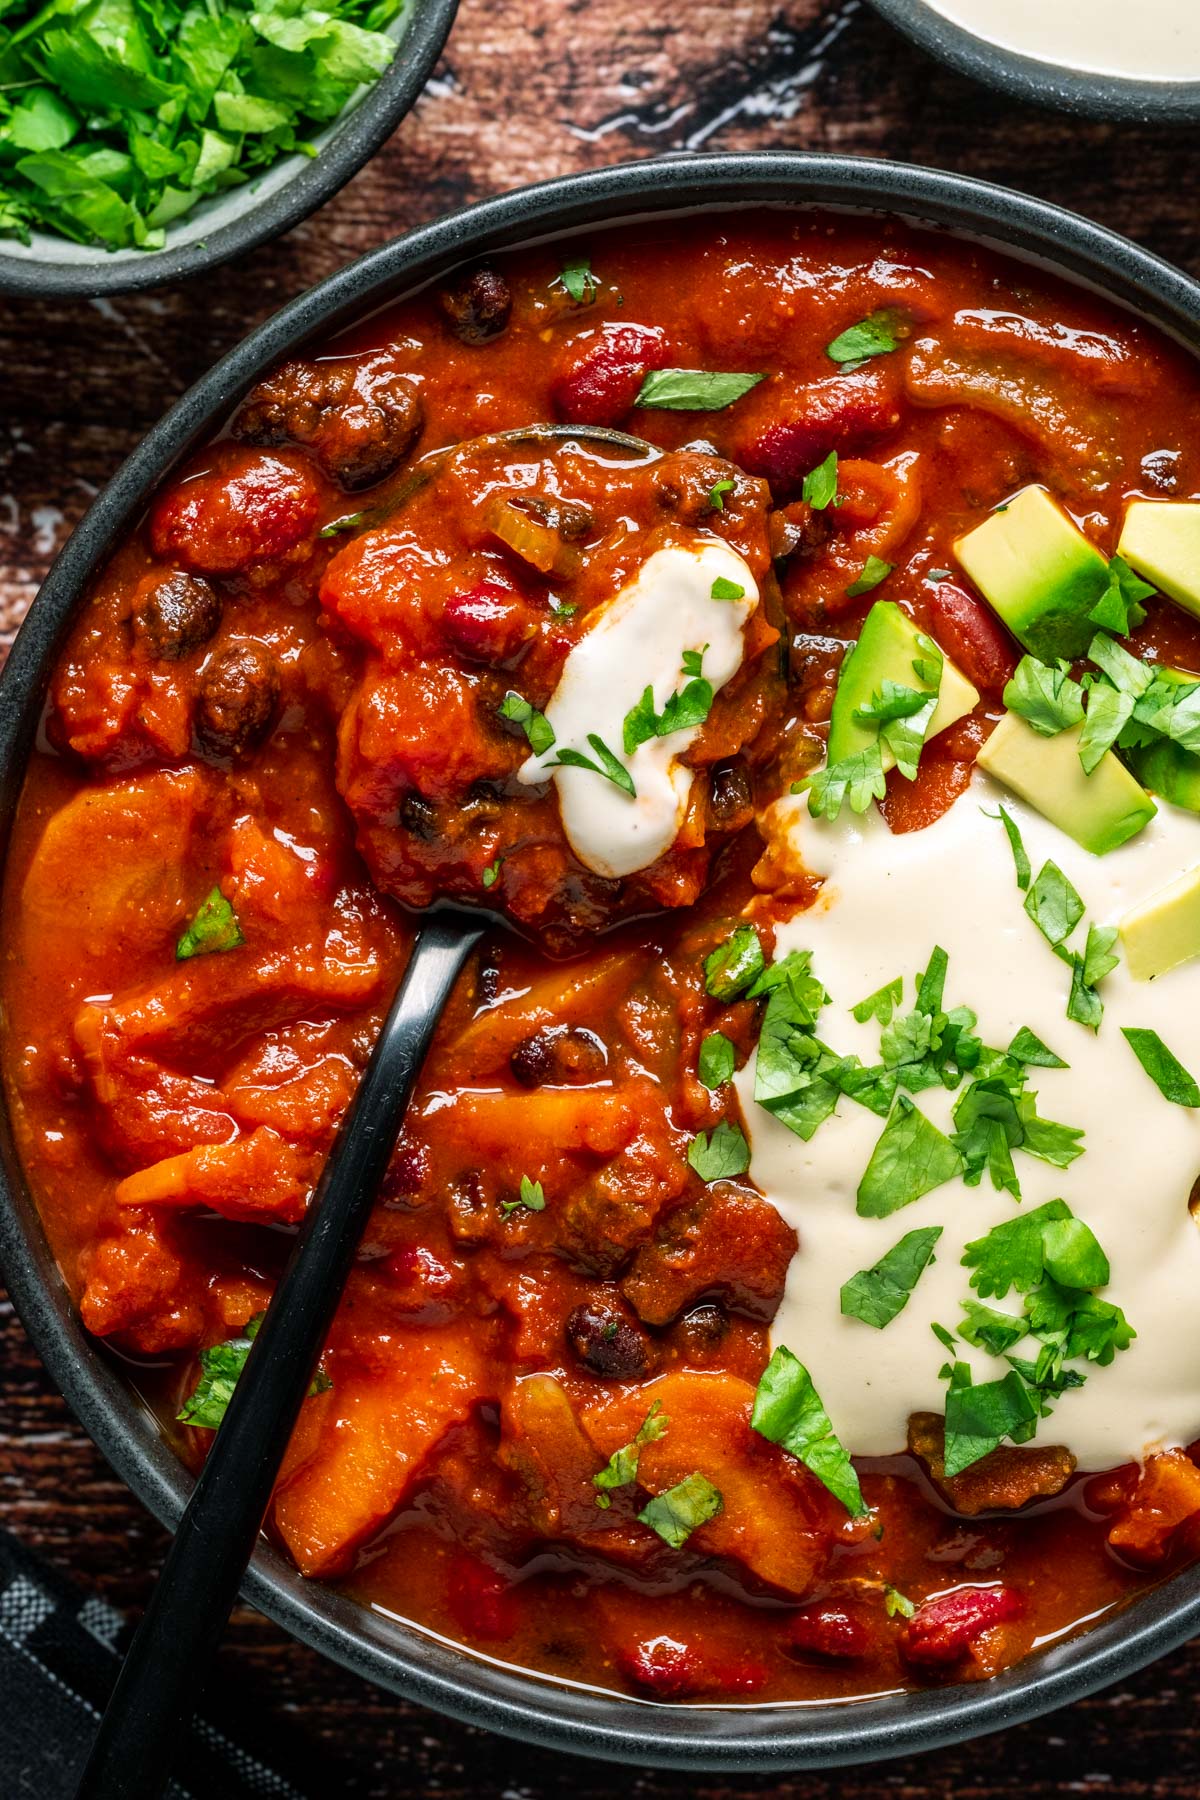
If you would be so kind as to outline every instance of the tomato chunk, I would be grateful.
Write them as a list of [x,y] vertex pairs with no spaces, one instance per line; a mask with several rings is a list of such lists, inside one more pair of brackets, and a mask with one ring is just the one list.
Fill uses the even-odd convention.
[[1015,1590],[1007,1586],[963,1588],[924,1602],[904,1629],[901,1643],[902,1655],[914,1667],[934,1670],[949,1667],[964,1658],[983,1634],[995,1626],[1021,1617],[1024,1611],[1024,1598]]

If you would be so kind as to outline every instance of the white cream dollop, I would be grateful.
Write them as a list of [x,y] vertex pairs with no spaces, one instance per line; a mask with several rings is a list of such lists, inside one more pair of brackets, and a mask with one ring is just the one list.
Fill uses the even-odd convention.
[[[594,622],[568,655],[557,687],[545,711],[556,737],[553,747],[523,763],[518,779],[531,785],[554,778],[564,831],[579,860],[603,877],[621,878],[650,865],[669,849],[682,825],[694,774],[678,761],[698,736],[699,725],[649,739],[627,756],[623,749],[624,720],[650,686],[657,713],[689,680],[683,668],[684,652],[703,652],[702,672],[716,693],[734,676],[743,659],[744,627],[758,603],[758,588],[745,560],[722,540],[698,536],[690,545],[670,545],[651,554],[628,583],[594,615]],[[588,735],[598,736],[630,773],[636,792],[634,797],[592,770],[554,766],[555,757],[566,747],[597,760]],[[713,598],[714,583],[731,583],[744,596],[733,600]]]
[[[943,1348],[930,1331],[931,1320],[956,1331],[964,1298],[975,1297],[960,1259],[967,1241],[1051,1198],[1061,1197],[1093,1230],[1111,1261],[1105,1297],[1121,1307],[1138,1336],[1108,1367],[1080,1364],[1086,1384],[1063,1395],[1038,1429],[1039,1442],[1068,1444],[1085,1470],[1107,1468],[1200,1433],[1200,1237],[1187,1206],[1200,1165],[1200,1112],[1165,1101],[1120,1033],[1122,1025],[1154,1029],[1187,1069],[1200,1078],[1200,958],[1150,982],[1133,981],[1122,962],[1100,985],[1105,1014],[1098,1034],[1066,1018],[1070,974],[1024,911],[1008,841],[994,810],[1001,800],[1018,823],[1035,873],[1053,859],[1080,893],[1091,921],[1107,924],[1200,860],[1200,819],[1165,806],[1137,838],[1103,858],[1094,857],[980,774],[943,818],[924,830],[894,836],[875,810],[831,825],[810,818],[803,798],[778,803],[771,824],[794,833],[809,868],[827,878],[815,906],[788,919],[777,934],[777,956],[805,947],[830,998],[817,1032],[833,1050],[879,1061],[879,1025],[855,1023],[849,1008],[900,974],[905,978],[903,1012],[914,1004],[914,978],[938,943],[949,953],[946,1004],[974,1008],[984,1043],[1001,1049],[1026,1025],[1071,1066],[1029,1071],[1040,1115],[1084,1130],[1084,1153],[1063,1171],[1015,1150],[1023,1206],[984,1180],[974,1189],[955,1179],[881,1221],[856,1215],[855,1192],[883,1124],[876,1115],[846,1097],[806,1144],[753,1101],[754,1058],[736,1079],[752,1148],[751,1175],[798,1232],[799,1243],[772,1335],[806,1364],[838,1434],[856,1455],[890,1454],[904,1448],[909,1414],[944,1411]],[[943,1226],[935,1254],[901,1313],[881,1331],[840,1313],[840,1287],[851,1275],[876,1263],[907,1231]],[[945,1132],[956,1095],[933,1089],[916,1096],[916,1104]],[[959,1342],[978,1382],[1006,1374],[1009,1365]],[[1019,1296],[986,1304],[1019,1314]]]

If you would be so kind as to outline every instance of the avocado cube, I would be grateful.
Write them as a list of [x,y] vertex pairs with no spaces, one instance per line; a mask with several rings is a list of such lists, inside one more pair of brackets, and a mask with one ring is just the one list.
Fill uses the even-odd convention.
[[1187,872],[1130,911],[1119,922],[1118,927],[1128,971],[1135,980],[1149,980],[1200,954],[1200,867]]
[[[914,661],[922,656],[919,631],[894,601],[876,601],[865,619],[857,642],[843,663],[830,719],[828,760],[831,765],[860,751],[876,740],[876,728],[855,720],[853,712],[868,705],[886,679],[916,689],[924,686],[914,671]],[[931,738],[971,712],[979,701],[979,692],[944,656],[937,703],[925,737]],[[880,747],[885,772],[894,765],[894,757],[885,744]]]
[[957,540],[953,548],[962,567],[1022,645],[1041,660],[1083,658],[1096,629],[1088,617],[1108,585],[1108,563],[1043,487],[1031,486],[1020,491],[1004,507]]
[[1200,617],[1200,501],[1160,501],[1134,500],[1128,504],[1117,553],[1139,574],[1190,613]]
[[1082,724],[1049,738],[1038,733],[1020,716],[1008,711],[977,755],[979,766],[1018,795],[1087,850],[1101,856],[1136,835],[1156,813],[1156,806],[1130,773],[1110,750],[1090,775],[1085,774],[1077,752]]

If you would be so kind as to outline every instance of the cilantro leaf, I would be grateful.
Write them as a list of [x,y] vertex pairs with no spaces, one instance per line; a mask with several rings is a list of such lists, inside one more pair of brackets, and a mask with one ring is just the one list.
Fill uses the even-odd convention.
[[665,1435],[670,1423],[669,1418],[661,1413],[661,1403],[656,1400],[652,1404],[646,1417],[633,1440],[613,1453],[605,1467],[592,1477],[593,1484],[597,1489],[596,1502],[597,1508],[606,1509],[611,1506],[610,1494],[614,1489],[633,1484],[637,1474],[641,1450],[646,1444],[660,1440]]
[[592,271],[589,258],[585,256],[571,259],[565,263],[560,273],[551,286],[560,286],[578,307],[589,305],[595,301],[598,290],[598,284]]
[[726,1120],[721,1120],[710,1134],[698,1133],[690,1143],[687,1153],[687,1161],[696,1174],[706,1183],[741,1175],[748,1168],[750,1159],[749,1146],[740,1128]]
[[653,1497],[637,1515],[638,1520],[655,1531],[660,1538],[672,1548],[681,1548],[694,1530],[719,1514],[723,1505],[721,1494],[702,1472],[697,1470],[683,1480],[664,1492]]
[[1084,915],[1084,903],[1073,886],[1054,861],[1046,861],[1025,898],[1025,910],[1051,946],[1057,949],[1070,935]]
[[836,820],[846,801],[856,815],[865,812],[872,799],[883,799],[887,792],[879,745],[874,743],[832,765],[827,765],[798,785],[798,790],[807,790],[809,810],[812,816]]
[[1028,1324],[1023,1315],[1013,1315],[988,1307],[977,1301],[967,1300],[962,1303],[963,1317],[959,1325],[959,1331],[964,1340],[974,1346],[982,1348],[994,1356],[1001,1356],[1028,1334]]
[[1084,718],[1083,688],[1069,676],[1070,663],[1047,664],[1032,656],[1024,655],[1004,690],[1003,700],[1006,707],[1023,718],[1041,735],[1053,736],[1079,723]]
[[747,989],[761,976],[766,966],[758,933],[751,924],[741,924],[736,927],[727,939],[707,956],[704,963],[705,985],[708,995],[724,1003],[730,1002]]
[[848,1454],[837,1437],[806,1368],[786,1346],[778,1346],[774,1352],[758,1384],[751,1416],[753,1430],[798,1458],[845,1507],[852,1516],[863,1517],[870,1511],[862,1497],[858,1478]]
[[[220,1426],[249,1354],[251,1346],[261,1327],[266,1312],[260,1312],[249,1319],[238,1337],[211,1346],[200,1352],[199,1360],[201,1373],[192,1393],[185,1400],[176,1416],[180,1423],[214,1430]],[[323,1368],[319,1367],[308,1390],[308,1398],[327,1390],[333,1385]]]
[[709,1090],[715,1090],[731,1079],[735,1069],[735,1046],[719,1031],[707,1035],[701,1043],[698,1062],[699,1079]]
[[933,1257],[934,1248],[942,1233],[942,1226],[933,1226],[912,1231],[906,1234],[874,1265],[853,1275],[840,1289],[840,1310],[843,1316],[854,1317],[875,1328],[884,1328],[903,1310],[919,1278]]
[[1086,715],[1078,746],[1079,759],[1086,775],[1092,774],[1107,752],[1117,741],[1133,713],[1135,704],[1133,697],[1103,682],[1096,682],[1089,691]]
[[1067,1009],[1067,1017],[1098,1031],[1103,1016],[1103,1005],[1096,990],[1100,981],[1118,965],[1119,957],[1111,952],[1118,936],[1118,928],[1089,923],[1084,955],[1071,954],[1072,980]]
[[967,1243],[962,1257],[963,1265],[974,1270],[969,1283],[984,1298],[1003,1299],[1014,1286],[1020,1292],[1028,1292],[1040,1283],[1045,1272],[1043,1231],[1046,1226],[1072,1217],[1064,1200],[1054,1199],[1031,1211],[993,1227],[985,1236]]
[[560,748],[556,757],[548,767],[565,766],[577,768],[598,774],[632,797],[636,797],[636,790],[631,774],[597,734],[588,732],[586,740],[597,760],[593,761],[582,752],[573,748]]
[[887,562],[873,554],[869,554],[857,578],[844,590],[847,597],[858,597],[874,589],[891,573],[895,565]]
[[866,705],[856,709],[853,716],[858,723],[878,726],[880,742],[890,750],[901,773],[909,780],[915,779],[918,761],[937,702],[937,691],[923,692],[885,678],[881,687]]
[[885,1615],[890,1618],[899,1616],[910,1620],[915,1614],[916,1610],[915,1603],[891,1585],[885,1585],[884,1596]]
[[486,889],[490,889],[497,881],[500,875],[502,858],[497,856],[492,863],[485,867],[481,874],[482,885]]
[[1009,1045],[1006,1055],[1026,1065],[1050,1068],[1068,1068],[1069,1064],[1051,1050],[1040,1038],[1027,1027],[1021,1027]]
[[534,755],[540,756],[553,746],[556,740],[554,731],[543,713],[534,708],[529,701],[511,689],[505,695],[498,709],[499,716],[505,720],[519,726],[523,731]]
[[864,1024],[873,1018],[882,1025],[889,1024],[896,1006],[901,1002],[903,994],[903,977],[898,977],[858,1003],[851,1009],[852,1015],[857,1022]]
[[710,411],[723,410],[748,392],[765,378],[763,374],[751,374],[683,369],[664,369],[646,373],[634,404],[638,407],[678,411]]
[[508,1215],[519,1209],[531,1212],[542,1212],[545,1208],[546,1202],[542,1183],[531,1181],[528,1176],[522,1175],[519,1187],[519,1199],[501,1202],[501,1211]]
[[877,310],[861,321],[845,329],[826,346],[826,355],[834,362],[843,365],[856,365],[870,358],[895,351],[907,329],[907,319],[897,308],[883,308]]
[[825,459],[803,477],[801,499],[816,511],[825,510],[835,499],[837,492],[838,470],[838,453],[832,449]]
[[710,598],[721,601],[735,601],[745,598],[745,591],[742,585],[727,578],[718,576],[714,579],[710,592]]
[[227,952],[243,945],[245,941],[234,908],[218,887],[214,887],[204,901],[178,941],[176,947],[176,961],[185,961],[195,956],[218,952]]
[[736,484],[733,479],[724,479],[714,484],[709,493],[709,505],[711,510],[721,512],[725,511],[724,496],[734,490]]
[[1152,687],[1155,677],[1153,669],[1108,637],[1098,633],[1093,639],[1088,650],[1088,659],[1102,669],[1113,686],[1137,700]]
[[839,1057],[816,1038],[814,1028],[826,995],[811,971],[809,952],[795,952],[766,970],[750,990],[751,997],[761,991],[769,991],[768,1005],[763,1018],[755,1066],[755,1101],[807,1142],[821,1123],[835,1111],[845,1074],[854,1064],[854,1059]]
[[1019,1442],[1027,1440],[1036,1428],[1039,1410],[1021,1377],[1014,1371],[995,1381],[973,1384],[967,1364],[956,1364],[956,1371],[966,1371],[965,1379],[952,1380],[947,1392],[945,1422],[944,1473],[951,1479],[997,1448],[1006,1438]]
[[989,813],[986,809],[982,809],[986,817],[997,817],[1001,820],[1013,854],[1018,888],[1022,891],[1028,890],[1031,878],[1031,866],[1019,828],[1003,804],[999,804],[996,814]]
[[1200,1108],[1200,1088],[1193,1077],[1170,1051],[1156,1032],[1151,1029],[1122,1027],[1122,1033],[1144,1070],[1168,1101],[1189,1108]]
[[857,1189],[856,1209],[862,1217],[886,1217],[963,1172],[963,1161],[954,1144],[905,1095],[899,1095]]
[[1143,622],[1146,616],[1145,608],[1139,603],[1154,593],[1154,587],[1139,578],[1118,554],[1109,559],[1107,585],[1088,615],[1089,620],[1119,637],[1124,637]]

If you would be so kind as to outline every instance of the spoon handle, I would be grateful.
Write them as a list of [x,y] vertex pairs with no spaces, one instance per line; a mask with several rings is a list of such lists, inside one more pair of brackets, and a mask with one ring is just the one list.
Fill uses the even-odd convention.
[[282,1460],[439,1017],[464,962],[490,921],[484,915],[447,910],[433,913],[422,923],[406,971],[325,1166],[297,1240],[250,1352],[121,1670],[77,1791],[77,1800],[159,1800],[179,1751],[213,1650],[237,1596]]

